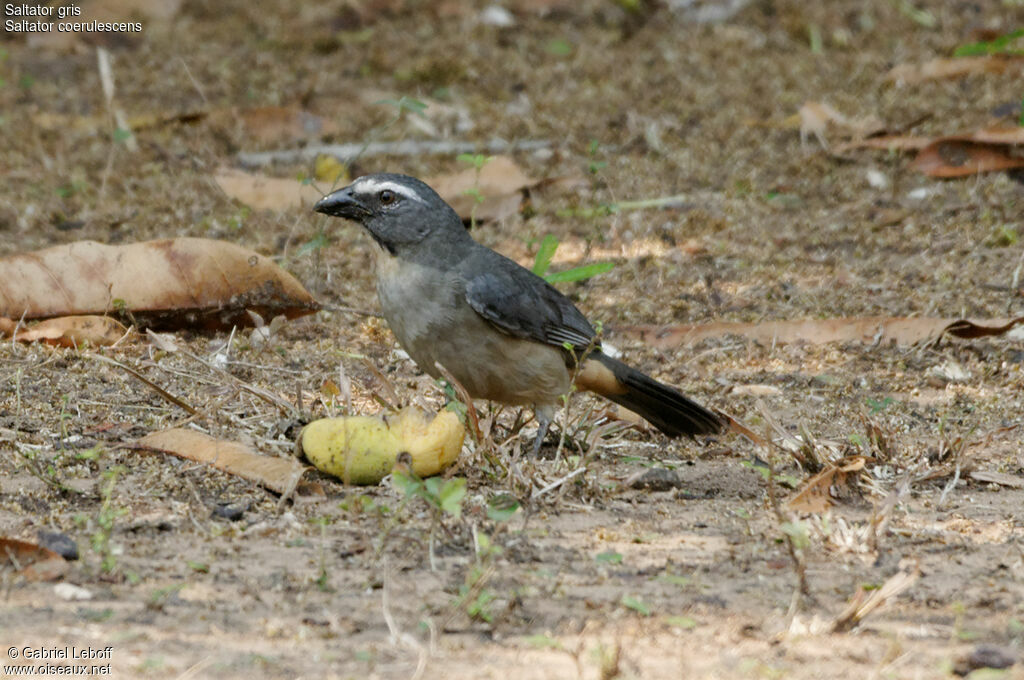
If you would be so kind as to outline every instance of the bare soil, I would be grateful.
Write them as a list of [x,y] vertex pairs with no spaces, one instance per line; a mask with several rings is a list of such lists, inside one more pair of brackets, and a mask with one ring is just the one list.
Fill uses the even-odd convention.
[[[893,129],[926,136],[975,129],[1021,101],[1020,69],[896,88],[883,77],[891,66],[946,56],[984,29],[1002,34],[1024,25],[1019,2],[753,2],[723,22],[701,23],[674,2],[516,2],[509,29],[479,23],[483,3],[356,2],[306,3],[187,0],[169,21],[148,20],[141,36],[108,36],[118,106],[129,119],[155,113],[166,120],[137,130],[134,153],[108,126],[48,125],[45,113],[106,120],[93,38],[64,53],[6,34],[0,53],[0,256],[83,239],[115,243],[184,235],[229,239],[276,258],[332,309],[288,324],[260,347],[248,333],[175,336],[187,352],[164,353],[142,340],[107,353],[199,410],[194,418],[133,377],[81,350],[0,344],[0,534],[35,541],[38,530],[64,531],[82,552],[65,579],[92,597],[77,601],[4,570],[0,639],[12,647],[111,647],[115,677],[374,678],[944,678],[985,645],[1017,664],[999,677],[1024,678],[1024,489],[974,480],[971,469],[1024,476],[1024,344],[1012,337],[908,347],[865,344],[764,346],[733,337],[660,352],[615,333],[626,324],[897,315],[991,318],[1022,315],[1022,183],[1006,172],[940,182],[911,171],[904,156],[869,150],[830,156],[812,138],[804,145],[791,118],[806,100],[826,101],[852,119],[875,116]],[[547,151],[515,155],[532,177],[585,176],[576,193],[537,194],[528,213],[476,227],[476,238],[529,266],[539,238],[550,232],[562,241],[555,268],[608,258],[618,265],[609,273],[562,287],[634,364],[780,442],[798,437],[822,456],[866,455],[874,458],[824,514],[791,517],[780,505],[810,474],[783,448],[759,446],[738,435],[674,442],[642,426],[599,437],[605,405],[576,397],[563,423],[573,438],[559,456],[554,441],[537,461],[516,457],[530,439],[507,434],[516,412],[481,409],[492,438],[468,449],[450,475],[468,480],[461,516],[437,516],[389,486],[353,489],[321,476],[322,494],[286,499],[214,469],[120,447],[147,432],[188,421],[217,437],[247,442],[268,455],[290,455],[298,418],[239,385],[273,391],[308,419],[337,412],[325,382],[351,387],[352,409],[372,413],[383,383],[357,354],[381,370],[402,398],[438,409],[443,393],[404,359],[376,309],[368,238],[356,227],[299,210],[253,212],[220,193],[210,174],[240,152],[295,146],[294,140],[259,141],[213,113],[254,106],[301,106],[333,122],[332,141],[420,139],[424,129],[375,100],[404,96],[441,101],[473,124],[432,123],[455,140],[549,139]],[[832,623],[863,585],[868,595],[897,573],[917,570],[920,578],[848,632],[830,632]],[[453,156],[358,158],[350,176],[385,170],[424,176],[464,168]],[[687,198],[668,208],[565,217],[558,210],[680,194]],[[624,484],[647,469],[674,470],[679,482],[662,492]],[[505,522],[489,518],[487,508],[502,494],[518,499],[522,509]],[[801,597],[786,530],[795,536],[810,592]],[[304,164],[263,169],[282,178],[313,172]],[[768,486],[761,463],[773,465],[779,480]],[[224,357],[231,381],[210,366]]]

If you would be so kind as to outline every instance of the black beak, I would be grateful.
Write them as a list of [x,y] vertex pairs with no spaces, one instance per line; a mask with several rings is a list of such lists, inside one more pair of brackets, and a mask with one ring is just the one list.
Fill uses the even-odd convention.
[[346,187],[325,196],[314,205],[313,210],[323,214],[359,221],[371,215],[371,211],[354,197],[350,187]]

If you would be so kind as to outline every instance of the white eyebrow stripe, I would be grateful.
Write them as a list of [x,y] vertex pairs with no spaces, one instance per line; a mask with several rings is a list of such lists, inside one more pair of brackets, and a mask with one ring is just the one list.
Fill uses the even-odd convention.
[[376,193],[385,190],[389,190],[406,197],[421,203],[427,203],[424,199],[411,188],[391,181],[364,178],[357,180],[354,184],[357,193]]

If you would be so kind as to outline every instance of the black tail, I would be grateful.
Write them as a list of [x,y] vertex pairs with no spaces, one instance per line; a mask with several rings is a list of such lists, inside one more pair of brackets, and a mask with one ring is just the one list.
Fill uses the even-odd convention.
[[623,391],[602,391],[603,396],[624,407],[637,413],[669,437],[675,437],[683,435],[714,434],[722,431],[725,424],[722,418],[674,389],[598,351],[591,354],[590,358],[598,361],[613,373]]

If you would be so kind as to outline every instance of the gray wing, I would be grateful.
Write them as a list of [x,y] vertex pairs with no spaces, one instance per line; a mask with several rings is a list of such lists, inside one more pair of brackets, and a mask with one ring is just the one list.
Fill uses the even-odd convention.
[[541,278],[512,261],[492,251],[487,251],[489,256],[474,258],[475,262],[463,268],[466,275],[466,298],[473,309],[498,329],[512,336],[533,340],[561,348],[567,343],[577,350],[599,349],[600,343],[594,343],[595,330],[570,300]]

